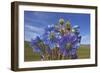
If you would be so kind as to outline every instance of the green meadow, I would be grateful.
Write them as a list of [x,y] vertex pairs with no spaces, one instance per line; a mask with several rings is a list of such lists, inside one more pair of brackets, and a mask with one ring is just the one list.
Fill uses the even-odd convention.
[[[33,51],[29,44],[30,43],[25,41],[24,44],[24,61],[39,61],[40,59],[40,58],[39,54],[38,54],[34,52]],[[79,49],[78,50],[78,59],[83,59],[90,58],[90,45],[81,45]]]

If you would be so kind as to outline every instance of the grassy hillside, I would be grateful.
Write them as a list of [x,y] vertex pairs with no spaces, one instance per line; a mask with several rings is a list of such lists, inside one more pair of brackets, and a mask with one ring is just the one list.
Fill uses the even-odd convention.
[[33,51],[29,44],[29,42],[25,42],[24,47],[24,61],[33,61],[41,59],[40,58],[40,57],[37,53],[33,53]]
[[[36,53],[33,53],[33,51],[29,44],[30,43],[25,41],[24,46],[24,50],[25,48],[24,53],[24,61],[35,61],[40,60],[40,56]],[[90,58],[90,46],[88,45],[81,45],[79,49],[78,50],[78,55],[79,59],[83,59]]]
[[90,58],[90,45],[81,45],[79,49],[78,50],[78,55],[79,59]]

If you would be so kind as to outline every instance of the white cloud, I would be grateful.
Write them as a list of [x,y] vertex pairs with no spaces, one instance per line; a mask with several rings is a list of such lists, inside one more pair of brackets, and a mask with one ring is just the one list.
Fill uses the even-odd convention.
[[38,36],[40,35],[36,33],[32,33],[28,31],[26,32],[25,33],[25,41],[31,41],[31,39],[34,39]]
[[88,35],[84,35],[83,37],[82,35],[81,44],[90,44],[90,36]]
[[42,28],[37,27],[33,26],[27,24],[26,26],[25,24],[25,30],[33,31],[34,32],[42,34],[44,31],[44,29]]
[[24,37],[25,35],[25,40],[27,41],[31,41],[32,38],[33,40],[36,36],[40,36],[44,33],[44,29],[42,28],[35,27],[30,25],[25,25],[25,29],[24,27],[25,31],[24,30],[25,34]]

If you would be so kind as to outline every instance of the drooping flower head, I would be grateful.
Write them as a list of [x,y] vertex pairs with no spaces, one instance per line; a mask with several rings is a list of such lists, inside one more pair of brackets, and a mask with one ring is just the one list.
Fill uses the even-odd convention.
[[65,28],[67,28],[65,29],[70,31],[71,29],[71,25],[70,21],[67,21],[66,24]]
[[60,26],[61,25],[65,24],[64,23],[64,19],[63,18],[59,19]]

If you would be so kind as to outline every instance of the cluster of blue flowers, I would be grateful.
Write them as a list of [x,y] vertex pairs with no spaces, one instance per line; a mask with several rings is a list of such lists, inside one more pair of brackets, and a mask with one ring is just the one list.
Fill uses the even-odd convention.
[[33,51],[39,53],[41,57],[41,60],[57,60],[70,58],[72,59],[76,59],[78,58],[77,51],[77,50],[80,46],[81,38],[80,33],[79,29],[80,30],[79,26],[77,25],[76,24],[73,28],[71,25],[69,21],[68,20],[65,24],[64,21],[64,19],[61,18],[59,21],[59,23],[57,24],[47,25],[49,26],[45,28],[45,32],[42,36],[42,38],[38,36],[37,35],[36,39],[32,39],[31,44],[32,49],[33,47]]

